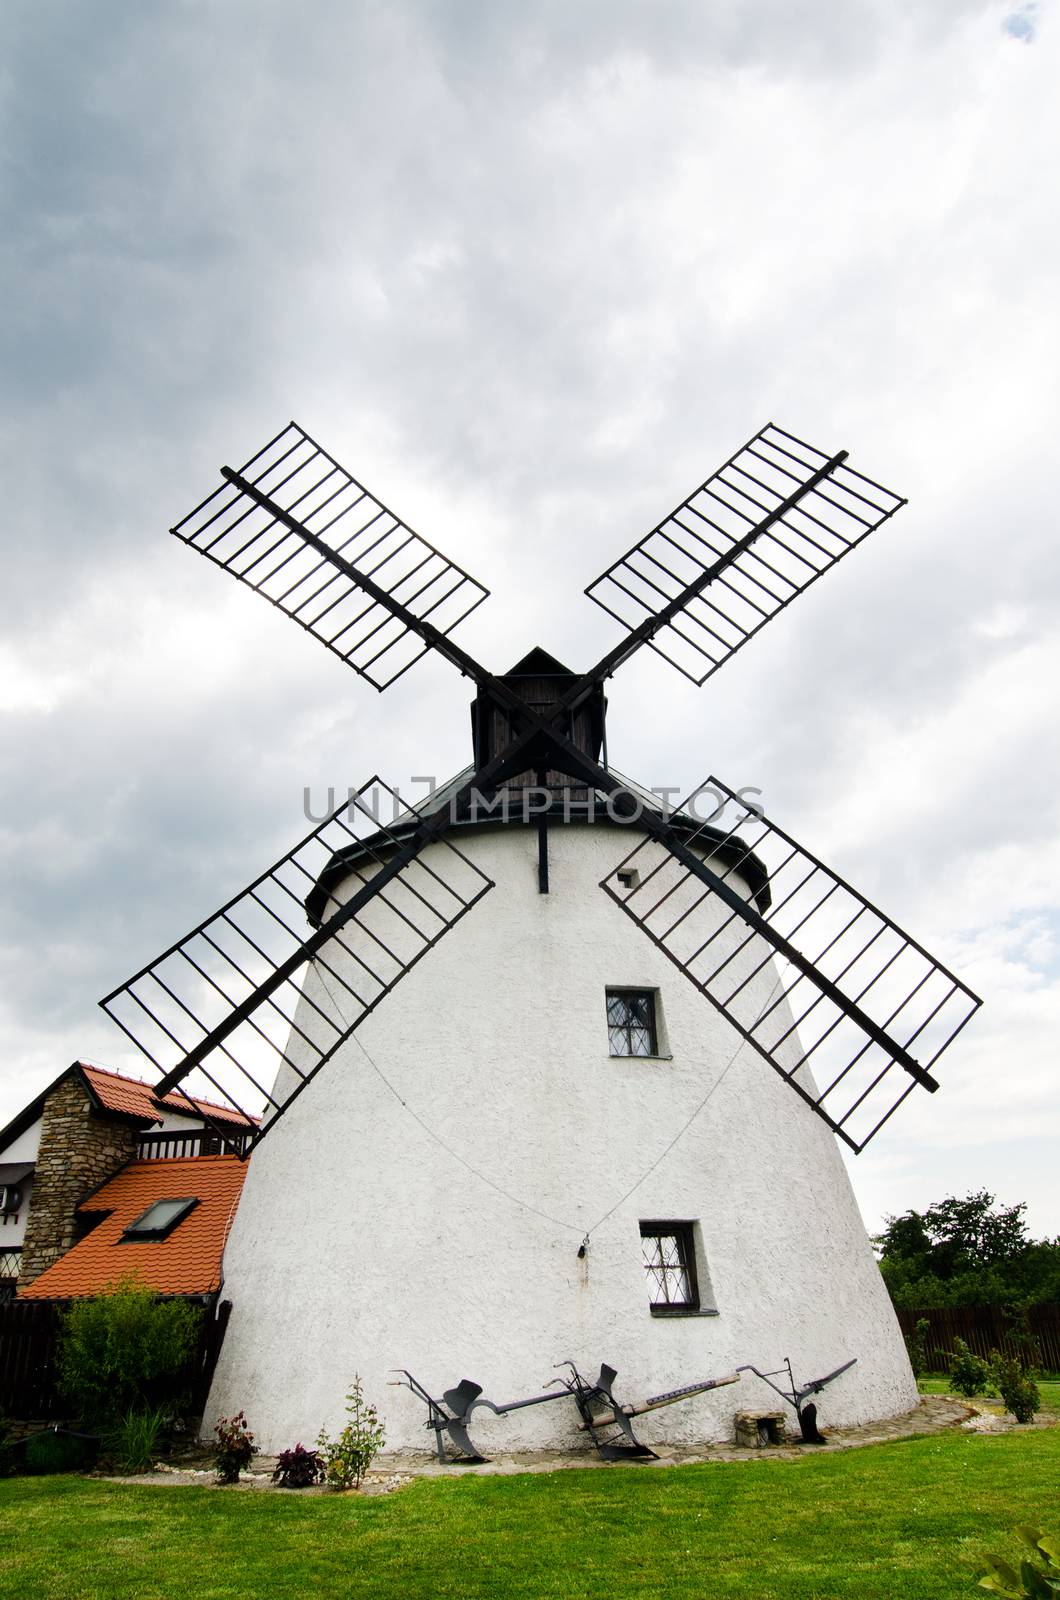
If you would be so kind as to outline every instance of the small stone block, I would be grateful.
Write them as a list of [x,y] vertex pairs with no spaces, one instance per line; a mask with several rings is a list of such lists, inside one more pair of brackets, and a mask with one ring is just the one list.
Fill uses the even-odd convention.
[[735,1414],[734,1422],[735,1442],[739,1448],[759,1448],[784,1443],[786,1439],[786,1419],[783,1412],[741,1411]]

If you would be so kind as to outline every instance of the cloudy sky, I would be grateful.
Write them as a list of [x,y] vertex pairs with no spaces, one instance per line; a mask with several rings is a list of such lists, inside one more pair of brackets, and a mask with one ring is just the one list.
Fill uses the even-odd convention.
[[0,1124],[75,1056],[142,1070],[95,1002],[304,833],[302,790],[457,770],[468,760],[466,686],[441,664],[422,663],[383,696],[165,531],[293,415],[400,514],[494,591],[459,637],[498,670],[535,642],[584,667],[617,637],[581,589],[769,418],[908,496],[910,505],[698,692],[645,651],[613,684],[610,741],[614,762],[647,782],[692,785],[709,774],[762,789],[771,815],[872,897],[984,995],[985,1009],[944,1063],[942,1092],[916,1097],[851,1169],[867,1220],[982,1186],[1028,1204],[1035,1232],[1057,1234],[1060,817],[1056,723],[1060,573],[1055,540],[1060,29],[1049,7],[962,0],[771,0],[724,6],[714,0],[433,0],[175,0],[170,5],[12,0],[2,8],[5,628],[0,653],[3,748]]

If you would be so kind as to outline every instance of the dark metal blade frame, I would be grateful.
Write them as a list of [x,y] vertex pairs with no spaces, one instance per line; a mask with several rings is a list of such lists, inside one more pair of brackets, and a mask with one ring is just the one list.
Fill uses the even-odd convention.
[[174,535],[275,605],[379,690],[389,686],[488,598],[488,590],[416,533],[293,421],[238,471],[222,467],[224,483],[171,530]]
[[[375,576],[347,559],[343,546],[334,549],[320,536],[331,524],[314,530],[295,517],[291,508],[275,501],[259,486],[264,474],[253,480],[226,467],[221,474],[246,502],[266,515],[266,529],[284,528],[283,541],[291,534],[320,558],[313,575],[330,566],[333,574],[323,587],[340,578],[369,597],[372,606],[390,615],[407,634],[418,636],[426,649],[433,648],[478,685],[480,692],[489,696],[506,715],[513,736],[509,746],[471,776],[449,807],[422,818],[412,835],[395,845],[394,852],[375,876],[348,904],[347,914],[352,917],[431,842],[440,841],[461,804],[477,790],[484,791],[532,760],[537,766],[547,765],[575,776],[591,789],[616,797],[614,814],[618,815],[626,795],[625,786],[575,746],[559,727],[626,660],[643,644],[655,645],[656,636],[717,585],[731,590],[733,573],[744,573],[739,562],[757,553],[755,548],[762,540],[779,540],[776,528],[785,528],[792,545],[797,535],[806,548],[816,543],[822,554],[821,566],[800,556],[809,575],[793,584],[787,597],[774,595],[778,610],[904,503],[845,466],[846,451],[830,458],[770,425],[743,449],[750,452],[755,445],[773,446],[778,435],[810,458],[797,455],[786,445],[776,447],[806,473],[802,480],[788,466],[780,469],[796,486],[783,495],[754,479],[765,499],[760,502],[741,490],[744,499],[757,505],[763,514],[736,538],[728,531],[729,549],[723,549],[709,566],[698,556],[689,582],[678,588],[658,611],[646,615],[626,638],[604,655],[593,669],[580,677],[544,717],[517,697],[503,680],[488,672],[425,615],[418,614],[395,592],[400,583],[388,590]],[[805,976],[819,982],[820,978],[799,951],[782,939],[719,874],[712,872],[697,853],[687,847],[681,832],[659,815],[633,804],[625,819],[635,823],[657,843],[662,845],[692,875],[699,879],[780,953],[786,956]],[[843,516],[850,516],[851,498],[871,507],[875,521],[857,512],[853,513],[862,530],[856,538],[841,539],[839,551],[824,549],[801,524],[793,525],[792,517],[803,516],[812,524],[818,522],[818,502],[836,507],[836,497],[825,493],[824,484],[834,487],[838,483],[843,495],[837,506]],[[286,974],[282,973],[251,995],[224,1025],[212,1031],[209,1045],[219,1046],[233,1027],[246,1020]],[[295,425],[290,425],[299,440],[291,449],[306,448],[327,461],[340,476],[345,492],[358,491],[361,499],[368,493]],[[830,992],[825,979],[824,987],[837,1006],[881,1043],[876,1025],[838,991]],[[209,1048],[205,1041],[167,1074],[164,1084],[174,1088]],[[315,613],[309,622],[283,603],[287,596],[276,597],[268,592],[265,596],[286,610],[332,649],[336,644],[315,626],[321,620]],[[744,452],[739,452],[702,487],[714,486],[711,493],[717,496],[717,483],[733,488],[723,474],[736,465],[746,479],[754,475],[739,462]],[[754,628],[738,628],[736,642],[729,640],[724,660],[770,617],[763,614]],[[289,964],[290,969],[313,954],[320,943],[320,929]],[[266,591],[228,558],[219,563],[261,592]],[[929,1077],[910,1059],[901,1063],[913,1077],[932,1087]],[[329,496],[314,506],[311,515],[318,516],[331,504]],[[225,524],[226,535],[239,525],[245,511]],[[752,522],[745,508],[729,507],[746,524]],[[323,491],[331,477],[330,469],[311,492]],[[286,430],[266,447],[266,453],[285,440]],[[226,501],[218,512],[227,516],[237,501]],[[365,665],[349,660],[349,664],[366,676]],[[179,534],[190,542],[202,531],[197,523],[195,535]],[[670,573],[670,590],[680,582],[677,576]],[[881,496],[879,501],[869,499],[866,488]],[[714,659],[704,678],[722,662]],[[197,548],[219,561],[218,556],[196,544]],[[277,552],[279,544],[269,547],[267,558]],[[198,509],[199,513],[214,502],[215,496]],[[547,763],[540,760],[542,748],[548,752]],[[812,512],[803,507],[807,500],[816,507]],[[360,538],[365,530],[361,527],[352,538]],[[634,550],[638,551],[648,543],[653,535]],[[295,496],[294,506],[305,496]],[[185,519],[177,533],[192,519]],[[262,535],[255,533],[248,545]],[[690,508],[694,496],[683,505]]]
[[907,502],[848,466],[846,450],[831,458],[771,423],[750,440],[661,523],[585,589],[590,599],[632,631],[619,649],[615,666],[645,642],[698,687],[785,607]]
[[[235,1154],[246,1157],[278,1113],[287,1109],[343,1043],[407,973],[494,886],[491,880],[446,840],[448,878],[378,822],[380,792],[394,796],[381,779],[373,778],[267,871],[101,1002],[103,1009],[163,1074],[156,1093],[178,1092]],[[328,860],[355,842],[362,860],[348,874],[360,878],[362,886],[306,937],[305,902]],[[248,1138],[200,1109],[183,1083],[195,1070],[241,1117],[253,1119],[240,1097],[249,1090],[268,1107],[269,1120]],[[272,1087],[260,1081],[261,1070],[246,1063],[247,1045],[271,1067]],[[325,1003],[308,995],[303,979],[311,964],[321,982]],[[366,840],[350,825],[355,813],[374,834]],[[277,1090],[284,1071],[288,1087]]]
[[[677,809],[687,816],[697,795],[706,793],[736,807],[737,821],[723,838],[706,823],[682,839],[683,852],[706,851],[700,869],[673,874],[674,849],[655,860],[649,843],[639,843],[601,884],[607,893],[746,1040],[856,1153],[865,1147],[918,1083],[933,1093],[939,1085],[929,1070],[977,1011],[982,1001],[919,944],[829,868],[761,814],[740,816],[741,801],[734,791],[712,776]],[[755,980],[779,955],[797,972],[764,1007],[758,1003]],[[766,864],[769,899],[765,909],[755,908],[739,887],[742,861]],[[704,941],[693,915],[712,895],[730,909]],[[822,1088],[805,1069],[828,1072]],[[890,1076],[896,1066],[907,1076]]]

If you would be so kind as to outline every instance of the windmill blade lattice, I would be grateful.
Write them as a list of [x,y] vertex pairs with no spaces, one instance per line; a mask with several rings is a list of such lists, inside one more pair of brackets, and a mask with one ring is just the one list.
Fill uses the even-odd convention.
[[[712,777],[679,807],[682,814],[704,793],[735,806],[739,821],[725,834],[709,824],[680,838],[701,860],[716,881],[709,887],[656,840],[644,840],[604,881],[602,887],[765,1059],[852,1149],[860,1152],[918,1083],[931,1090],[938,1086],[929,1070],[981,1004],[979,998],[858,892],[763,816],[748,814],[736,793]],[[722,916],[706,940],[699,907],[713,902]],[[790,966],[769,988],[776,961]]]
[[[102,1007],[162,1073],[158,1090],[210,1096],[246,1116],[266,1107],[262,1128],[247,1142],[225,1123],[211,1123],[221,1140],[244,1156],[363,1020],[419,960],[493,887],[492,881],[449,841],[438,841],[445,853],[428,864],[407,836],[417,814],[404,811],[400,834],[378,820],[383,807],[397,815],[401,804],[396,792],[374,777],[267,872],[101,1002]],[[364,904],[354,906],[356,894],[370,885]],[[377,874],[389,867],[390,881],[376,883]],[[410,856],[394,871],[400,851]],[[326,893],[318,887],[328,867]],[[314,918],[304,904],[312,895]]]
[[833,458],[769,423],[654,529],[584,591],[610,615],[641,636],[630,641],[630,651],[643,641],[699,686],[770,620],[906,502],[846,465],[845,451]]
[[[409,528],[293,422],[240,469],[237,476],[307,530],[315,542],[310,543],[243,488],[227,481],[171,530],[177,537],[270,601],[380,690],[389,686],[431,648],[411,623],[428,623],[445,637],[488,597],[488,590]],[[410,615],[406,621],[365,591],[334,557],[354,567]]]

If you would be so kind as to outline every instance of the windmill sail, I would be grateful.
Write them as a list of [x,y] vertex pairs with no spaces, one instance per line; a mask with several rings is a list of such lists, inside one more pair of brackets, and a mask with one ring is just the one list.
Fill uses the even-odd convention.
[[488,590],[420,537],[293,422],[235,473],[223,468],[226,482],[171,530],[177,537],[270,601],[380,690],[390,685],[431,648],[431,633],[444,638],[488,597]]
[[663,521],[586,589],[588,596],[634,634],[608,657],[609,672],[644,642],[699,686],[769,621],[906,502],[846,465],[846,452],[831,458],[770,423],[748,442]]
[[[209,1095],[247,1115],[266,1107],[262,1128],[238,1153],[246,1154],[356,1028],[422,956],[493,887],[491,880],[446,840],[440,862],[435,851],[429,864],[420,853],[427,837],[415,813],[405,812],[399,825],[380,823],[379,810],[400,807],[396,793],[375,777],[277,863],[100,1004],[162,1074],[159,1091]],[[214,1130],[228,1143],[225,1125],[217,1123]]]
[[[708,824],[680,835],[681,844],[699,857],[709,882],[673,855],[663,839],[645,839],[603,882],[602,887],[741,1034],[852,1149],[860,1151],[918,1083],[932,1091],[938,1086],[930,1069],[981,1004],[979,998],[865,898],[765,817],[745,814],[727,834]],[[679,808],[682,815],[704,791],[744,810],[736,793],[712,777]],[[705,940],[697,909],[712,900],[720,910],[718,924]],[[780,974],[762,1003],[776,961]]]

